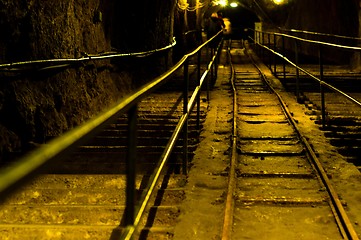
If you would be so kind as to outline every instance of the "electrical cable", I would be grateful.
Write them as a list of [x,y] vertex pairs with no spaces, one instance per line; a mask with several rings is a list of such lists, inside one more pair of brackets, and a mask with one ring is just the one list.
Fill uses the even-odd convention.
[[54,59],[36,60],[19,62],[0,64],[0,71],[10,71],[12,72],[28,70],[30,69],[24,67],[30,67],[41,64],[41,65],[46,64],[47,66],[43,68],[36,68],[36,70],[43,70],[53,68],[63,68],[72,64],[89,61],[96,60],[102,60],[111,58],[124,57],[145,57],[155,53],[167,50],[175,46],[176,42],[175,37],[173,37],[173,41],[169,45],[159,49],[156,49],[143,52],[126,53],[112,52],[106,52],[98,54],[91,54],[83,53],[84,56],[79,58],[59,59]]

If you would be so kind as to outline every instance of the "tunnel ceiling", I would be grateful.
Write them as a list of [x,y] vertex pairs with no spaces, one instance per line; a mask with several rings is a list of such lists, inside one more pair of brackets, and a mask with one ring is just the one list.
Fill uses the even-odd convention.
[[[242,18],[242,14],[247,13],[247,16],[252,16],[252,14],[258,17],[259,20],[272,24],[279,26],[283,26],[286,21],[288,17],[288,13],[296,0],[283,0],[283,2],[279,2],[282,0],[228,0],[228,3],[235,2],[239,5],[235,8],[228,7],[230,6],[223,7],[220,5],[215,5],[220,1],[210,0],[206,0],[205,2],[208,7],[206,11],[206,15],[212,12],[222,11],[225,12],[227,17],[233,18],[233,21],[238,18]],[[228,12],[229,16],[227,16]]]

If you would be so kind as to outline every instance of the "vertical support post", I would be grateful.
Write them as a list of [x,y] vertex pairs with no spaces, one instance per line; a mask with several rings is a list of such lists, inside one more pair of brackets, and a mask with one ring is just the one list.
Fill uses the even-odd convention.
[[258,33],[255,29],[254,32],[254,46],[255,52],[258,56],[258,43],[257,45],[258,41]]
[[217,69],[218,65],[217,67],[218,63],[218,48],[219,47],[215,48],[214,53],[215,56],[213,65],[212,65],[214,69],[214,78],[212,80],[212,87],[217,78]]
[[[299,80],[299,70],[300,69],[296,68],[296,96],[298,101],[300,97]],[[298,44],[296,39],[295,42],[295,63],[297,67],[299,64],[299,59]]]
[[[184,126],[183,129],[183,157],[182,168],[182,172],[185,176],[187,174],[188,166],[188,120],[187,118]],[[183,114],[186,114],[188,111],[188,99],[189,79],[189,73],[188,68],[189,62],[188,58],[187,58],[184,64],[184,80],[183,99]]]
[[[267,58],[268,62],[269,68],[272,72],[272,65],[271,56],[272,54],[269,50],[268,52],[268,60]],[[267,33],[268,42],[267,45],[270,50],[271,48],[271,34],[269,33]]]
[[126,191],[126,196],[125,225],[133,225],[135,220],[136,186],[136,158],[137,136],[137,116],[138,106],[132,106],[128,112],[128,146],[127,156],[126,169],[127,175],[126,182],[127,180]]
[[321,106],[322,122],[322,126],[323,130],[325,128],[326,120],[325,100],[325,93],[323,85],[324,74],[323,73],[323,55],[322,46],[323,45],[319,44],[319,60],[320,80],[321,80],[320,84],[321,102]]
[[256,38],[254,43],[255,49],[257,55],[260,56],[259,47],[259,34],[255,29],[255,38]]
[[[211,65],[210,68],[210,77],[211,78],[207,77],[207,101],[211,100],[210,99],[210,84],[213,80],[214,75],[213,72],[213,65]],[[213,48],[211,48],[211,54],[210,61],[212,60],[214,52]]]
[[[286,53],[285,48],[285,38],[282,34],[282,53],[285,58]],[[286,62],[285,60],[281,61],[283,62],[283,78],[285,81],[286,77]]]
[[[213,66],[215,64],[212,64],[211,67],[211,80],[212,82],[214,77],[214,73]],[[214,48],[211,48],[211,55],[210,60],[212,60],[214,55]]]
[[[274,59],[274,71],[273,71],[276,77],[277,75],[277,59],[276,54],[273,54],[274,57],[273,61]],[[273,49],[276,53],[277,51],[276,46],[277,48],[276,41],[276,35],[277,34],[273,33]]]
[[[261,51],[262,60],[265,61],[264,54],[264,49],[262,46]],[[262,31],[261,35],[262,39],[262,45],[264,45],[265,41],[264,34]]]
[[[198,85],[200,88],[201,81],[201,51],[199,51],[197,55],[197,73]],[[200,99],[200,95],[201,91],[199,91],[198,95],[197,96],[197,117],[196,124],[197,130],[200,130]],[[198,89],[200,90],[202,89]]]

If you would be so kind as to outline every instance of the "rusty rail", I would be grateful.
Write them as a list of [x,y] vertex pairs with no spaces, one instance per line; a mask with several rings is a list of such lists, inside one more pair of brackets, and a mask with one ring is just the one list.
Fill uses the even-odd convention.
[[[330,205],[339,228],[341,233],[345,239],[359,240],[359,239],[357,234],[343,207],[339,198],[326,172],[313,149],[310,145],[305,137],[301,133],[286,104],[283,100],[281,96],[271,85],[264,74],[261,75],[269,87],[277,96],[285,114],[305,147],[315,168],[319,175],[322,182],[327,190],[330,197]],[[324,83],[324,84],[331,89],[341,93],[341,91],[328,84]],[[321,83],[323,82],[311,74],[310,73],[310,76]],[[298,67],[302,72],[302,68],[300,68],[295,64],[291,62],[293,66]],[[278,54],[266,47],[264,48],[276,54]],[[258,69],[261,74],[262,72],[258,66],[255,65]]]

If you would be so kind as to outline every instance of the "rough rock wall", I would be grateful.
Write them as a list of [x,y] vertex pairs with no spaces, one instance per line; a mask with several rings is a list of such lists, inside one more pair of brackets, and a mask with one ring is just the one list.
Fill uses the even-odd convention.
[[358,9],[356,3],[357,0],[345,0],[341,1],[337,0],[329,0],[325,1],[319,0],[297,0],[293,6],[286,23],[286,28],[303,29],[310,31],[342,35],[354,36],[357,34],[358,18]]
[[[112,46],[121,52],[144,52],[162,48],[169,45],[173,41],[174,31],[173,32],[174,18],[175,0],[169,0],[165,1],[159,0],[153,1],[145,0],[139,1],[115,1],[115,7],[116,11],[112,27],[113,31],[112,40]],[[134,75],[136,82],[133,82],[137,87],[146,81],[143,76],[151,74],[153,77],[157,76],[167,68],[170,61],[170,52],[164,52],[151,56],[145,59],[141,58],[130,59],[120,64],[127,66]]]
[[[337,0],[329,0],[325,1],[317,0],[298,0],[294,2],[293,7],[290,11],[289,16],[284,26],[289,29],[299,29],[316,32],[356,37],[358,36],[359,20],[358,14],[359,14],[358,0],[345,0],[341,1]],[[326,57],[326,59],[344,63],[348,63],[351,55],[347,52],[333,51],[332,49]],[[338,44],[355,45],[354,41],[336,39],[331,37],[314,37],[311,39],[316,40],[332,42]],[[300,49],[305,55],[318,57],[318,48],[310,45],[305,45]],[[301,33],[300,37],[304,37]]]
[[[361,72],[361,51],[354,53],[351,63],[351,65],[355,72],[356,71]],[[356,3],[357,8],[358,12],[358,19],[359,25],[357,29],[358,31],[358,35],[357,33],[358,38],[361,38],[361,0],[354,0]],[[357,46],[361,47],[361,41],[358,41]]]
[[[120,1],[110,0],[76,0],[54,1],[33,0],[29,1],[21,0],[0,0],[0,28],[3,32],[0,36],[0,64],[22,61],[61,58],[78,58],[87,55],[110,51],[115,47],[124,52],[133,52],[147,50],[168,45],[172,36],[172,10],[175,1],[139,1],[131,6],[127,6]],[[47,137],[57,136],[66,130],[70,129],[102,111],[133,88],[138,77],[150,68],[145,68],[143,72],[132,65],[136,63],[149,63],[152,68],[157,57],[152,59],[130,60],[112,60],[90,61],[84,64],[75,65],[69,68],[40,71],[29,71],[18,73],[0,71],[0,160],[9,152],[24,150],[33,143],[43,143]]]

